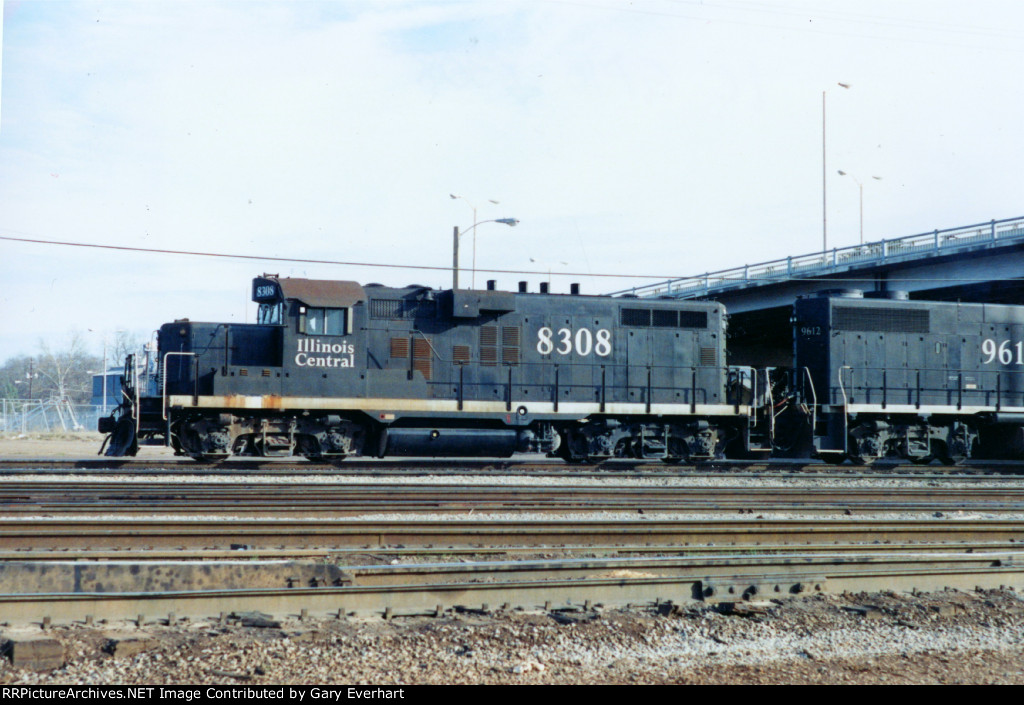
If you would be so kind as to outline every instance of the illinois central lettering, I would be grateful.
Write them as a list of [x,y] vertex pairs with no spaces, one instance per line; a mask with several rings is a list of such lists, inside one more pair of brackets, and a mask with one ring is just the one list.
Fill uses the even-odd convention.
[[322,341],[315,338],[302,338],[297,341],[297,353],[295,357],[295,365],[300,366],[337,368],[345,368],[354,367],[354,346],[344,341],[336,343]]

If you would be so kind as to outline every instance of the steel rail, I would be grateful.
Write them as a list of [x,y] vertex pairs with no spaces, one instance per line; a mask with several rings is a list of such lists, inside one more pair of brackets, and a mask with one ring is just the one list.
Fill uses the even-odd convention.
[[876,512],[945,511],[1024,512],[1024,487],[912,487],[888,488],[838,487],[754,487],[732,486],[705,487],[569,486],[468,486],[425,484],[303,484],[105,483],[71,484],[64,482],[0,483],[0,516],[46,513],[69,515],[111,514],[130,515],[228,514],[233,516],[326,517],[375,512],[434,513],[476,511],[520,511],[543,512],[588,511],[733,511]]
[[161,519],[0,519],[0,543],[6,550],[169,548],[306,548],[416,546],[541,546],[566,544],[581,545],[747,545],[790,543],[841,543],[971,541],[1024,541],[1024,520],[918,520],[884,521],[847,518],[828,520],[803,520],[725,519],[604,521],[600,520],[481,520],[473,519],[368,521],[364,520],[234,519],[218,517],[176,521]]
[[[181,549],[133,549],[130,553],[130,560],[141,563],[173,560],[181,561],[255,560],[272,559],[314,559],[332,563],[350,563],[355,560],[375,560],[389,564],[393,561],[410,562],[424,562],[427,557],[457,557],[461,558],[536,556],[568,556],[665,555],[750,554],[753,549],[748,545],[681,545],[675,544],[612,545],[580,544],[579,545],[474,547],[466,546],[431,547],[417,546],[357,548],[291,548]],[[839,544],[833,543],[807,544],[757,544],[756,551],[767,554],[804,553],[883,553],[889,554],[929,552],[933,554],[960,552],[988,553],[1020,550],[1022,543],[1012,541],[981,542],[969,540],[964,542],[864,543]],[[61,549],[29,550],[0,551],[0,563],[56,561],[91,561],[126,560],[125,550],[81,549]]]
[[436,566],[411,570],[364,569],[353,578],[384,583],[388,575],[393,584],[161,592],[9,594],[0,595],[0,610],[20,624],[137,618],[139,625],[164,617],[169,624],[182,617],[227,619],[227,615],[255,611],[283,617],[343,617],[354,614],[390,617],[405,614],[441,614],[452,608],[488,610],[492,607],[536,609],[588,608],[599,602],[606,606],[651,603],[687,604],[716,601],[735,601],[791,595],[859,591],[1024,588],[1024,563],[1019,552],[996,557],[968,555],[936,557],[925,555],[882,558],[809,556],[797,562],[791,555],[777,558],[758,556],[745,561],[727,558],[716,561],[656,563],[649,560],[536,562],[532,564]]
[[543,476],[596,477],[634,476],[639,473],[661,476],[670,475],[718,476],[731,473],[794,473],[798,475],[887,477],[920,476],[945,477],[949,475],[968,477],[983,475],[1012,476],[1024,474],[1024,461],[971,461],[959,466],[917,465],[883,461],[872,466],[830,465],[818,460],[724,460],[695,465],[668,465],[647,460],[614,459],[595,465],[568,464],[561,460],[538,458],[510,459],[351,459],[337,465],[294,459],[233,458],[219,463],[205,464],[186,458],[167,457],[147,458],[0,458],[0,475],[39,474],[64,474],[70,470],[86,470],[93,474],[122,475],[126,474],[235,476],[266,475],[357,475],[376,476],[442,474],[492,474],[496,472],[510,472]]

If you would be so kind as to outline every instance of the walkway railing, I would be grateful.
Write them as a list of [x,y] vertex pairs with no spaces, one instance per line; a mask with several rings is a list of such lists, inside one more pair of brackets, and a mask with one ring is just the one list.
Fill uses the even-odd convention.
[[1005,245],[1024,241],[1024,216],[914,235],[835,249],[829,251],[797,256],[674,279],[612,292],[612,296],[633,295],[643,297],[670,296],[676,298],[697,298],[728,290],[761,286],[796,278],[805,279],[874,266],[908,261],[926,256],[955,254],[993,243]]

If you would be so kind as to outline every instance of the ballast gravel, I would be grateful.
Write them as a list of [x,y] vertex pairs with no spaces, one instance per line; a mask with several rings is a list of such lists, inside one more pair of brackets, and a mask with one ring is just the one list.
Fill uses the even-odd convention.
[[[135,626],[131,624],[57,626],[44,633],[63,644],[66,664],[48,673],[14,669],[8,660],[0,660],[0,684],[357,684],[380,685],[443,684],[643,684],[890,683],[913,684],[964,683],[1024,684],[1024,601],[1013,591],[972,592],[951,592],[914,596],[889,593],[815,597],[694,608],[668,605],[583,612],[450,612],[441,617],[285,622],[262,628],[212,622]],[[4,632],[9,639],[24,633]]]

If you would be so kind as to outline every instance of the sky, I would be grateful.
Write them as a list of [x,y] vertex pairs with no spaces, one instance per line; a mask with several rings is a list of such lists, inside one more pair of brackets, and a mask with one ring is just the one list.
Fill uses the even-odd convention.
[[[860,188],[866,241],[1023,215],[1024,99],[1017,74],[1024,59],[1024,5],[1018,2],[651,0],[430,0],[375,2],[148,0],[144,2],[4,0],[0,76],[0,239],[0,267],[0,359],[38,352],[41,340],[57,348],[76,330],[95,354],[122,329],[144,338],[164,322],[182,319],[252,323],[251,278],[260,274],[451,287],[452,227],[462,229],[460,284],[471,285],[475,239],[478,289],[493,277],[504,290],[548,280],[556,293],[579,281],[584,293],[605,293],[656,281],[802,254],[860,242]],[[173,254],[166,251],[276,258],[267,260]],[[22,240],[102,245],[83,248]],[[492,221],[516,217],[515,228]]]

